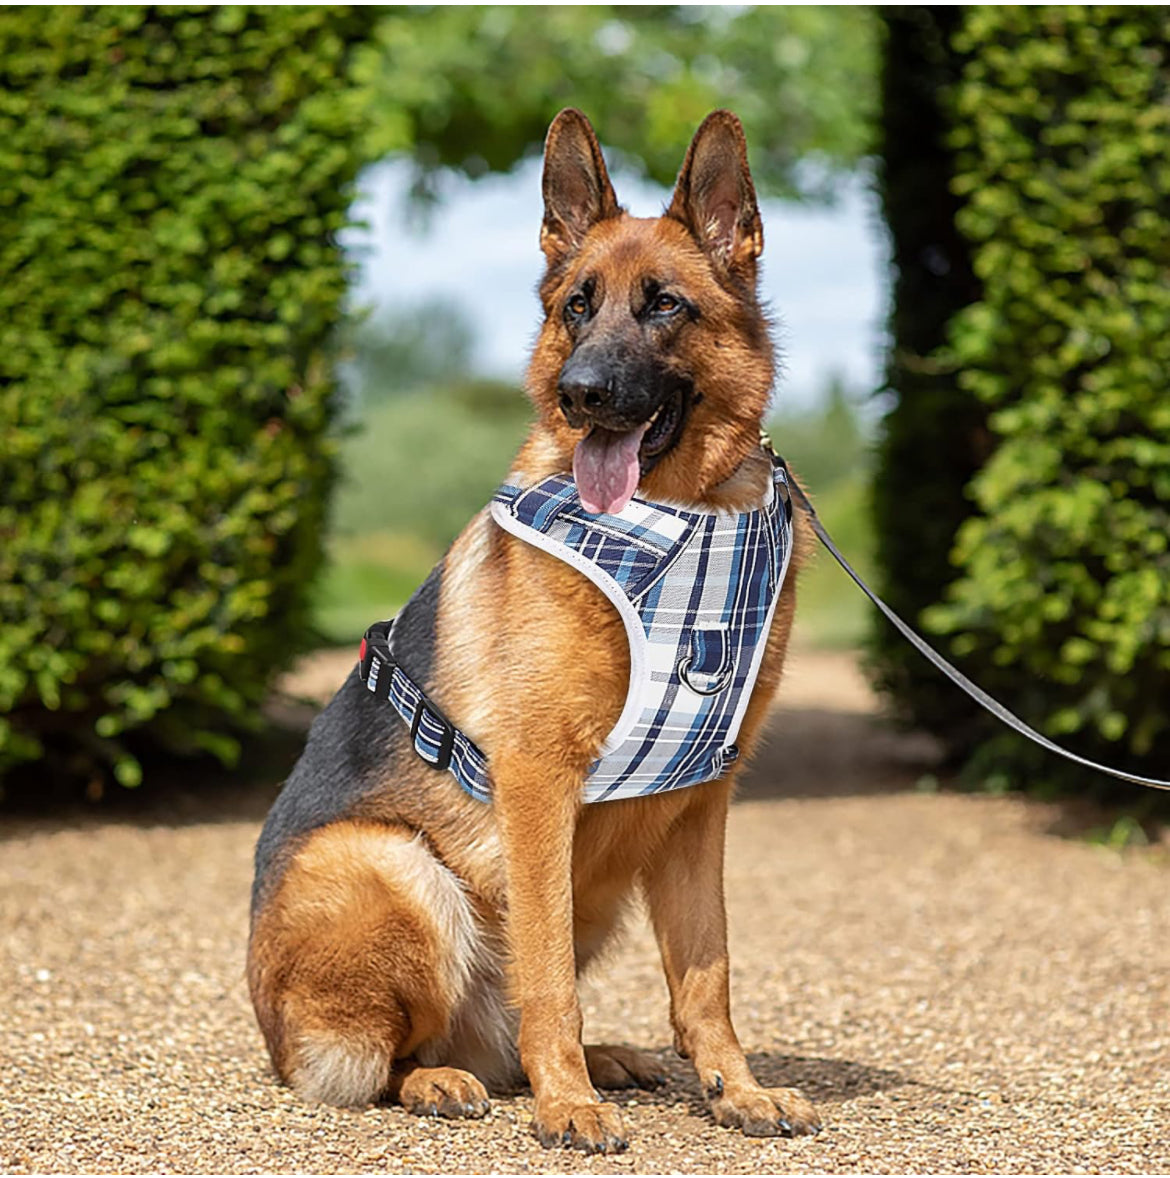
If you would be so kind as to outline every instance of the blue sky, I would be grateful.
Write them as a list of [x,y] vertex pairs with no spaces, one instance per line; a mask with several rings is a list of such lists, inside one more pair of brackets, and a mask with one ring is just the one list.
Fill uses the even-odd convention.
[[[462,306],[477,330],[476,366],[483,372],[515,379],[522,372],[539,318],[534,290],[543,262],[537,244],[541,212],[539,160],[528,160],[509,174],[472,181],[454,175],[443,178],[441,201],[421,225],[406,213],[410,165],[394,160],[369,169],[356,213],[370,228],[351,231],[345,240],[361,262],[355,296],[358,304],[402,308],[439,296]],[[775,201],[761,202],[766,237],[762,289],[776,319],[784,367],[778,394],[779,403],[807,405],[815,401],[830,372],[842,373],[851,389],[862,394],[877,387],[881,363],[888,271],[886,240],[874,196],[861,179],[843,184],[836,207],[816,208]],[[635,215],[659,214],[670,193],[637,177],[616,172],[613,180],[620,199]]]

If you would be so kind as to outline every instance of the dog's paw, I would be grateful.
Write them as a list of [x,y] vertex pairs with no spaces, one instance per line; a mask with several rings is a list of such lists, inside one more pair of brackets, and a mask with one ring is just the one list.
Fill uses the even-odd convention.
[[619,1111],[613,1103],[594,1103],[575,1105],[565,1102],[545,1105],[538,1108],[532,1123],[533,1132],[545,1148],[561,1146],[578,1149],[587,1154],[622,1152],[628,1148]]
[[709,1104],[714,1118],[720,1126],[741,1129],[746,1136],[795,1136],[820,1133],[822,1126],[816,1107],[796,1089],[752,1087],[722,1090],[721,1086],[708,1092]]
[[598,1089],[622,1089],[634,1087],[651,1090],[666,1084],[666,1077],[660,1064],[652,1056],[628,1047],[613,1045],[592,1045],[584,1047],[585,1057],[591,1083]]
[[489,1110],[490,1104],[485,1088],[475,1076],[461,1069],[446,1067],[416,1069],[403,1079],[397,1098],[407,1111],[418,1116],[437,1116],[454,1119],[483,1117]]

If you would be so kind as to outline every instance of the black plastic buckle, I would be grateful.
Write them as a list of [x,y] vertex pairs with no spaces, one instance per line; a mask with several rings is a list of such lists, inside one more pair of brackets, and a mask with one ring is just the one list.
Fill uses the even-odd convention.
[[370,675],[376,673],[375,688],[371,690],[375,696],[384,699],[389,699],[391,679],[396,666],[389,649],[388,636],[393,621],[378,623],[368,628],[361,644],[359,656],[359,675],[363,685],[370,689]]
[[455,731],[453,726],[435,709],[429,706],[425,697],[418,700],[410,727],[410,738],[412,746],[417,753],[417,735],[424,710],[429,712],[431,718],[442,730],[437,761],[432,762],[418,753],[423,761],[437,770],[445,771],[449,768],[453,751]]

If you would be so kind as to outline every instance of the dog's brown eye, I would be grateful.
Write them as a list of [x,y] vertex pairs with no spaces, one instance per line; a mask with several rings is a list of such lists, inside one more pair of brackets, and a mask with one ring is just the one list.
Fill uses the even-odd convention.
[[656,313],[667,314],[677,310],[680,305],[679,300],[669,294],[659,294],[654,301],[653,308]]
[[566,305],[566,309],[572,316],[577,317],[583,316],[588,310],[588,303],[583,295],[578,294],[571,297]]

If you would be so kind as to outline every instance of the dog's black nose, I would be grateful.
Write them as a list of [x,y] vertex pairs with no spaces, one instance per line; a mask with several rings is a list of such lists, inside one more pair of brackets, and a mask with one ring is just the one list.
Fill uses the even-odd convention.
[[600,366],[589,360],[571,356],[563,368],[558,385],[559,404],[570,425],[577,428],[610,403],[613,397],[612,380]]

